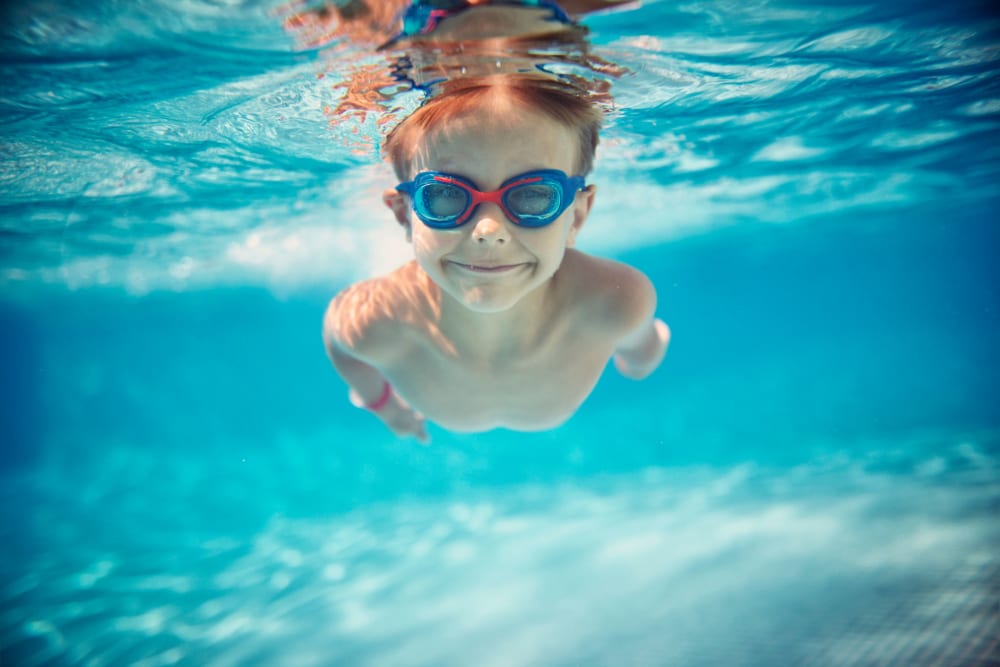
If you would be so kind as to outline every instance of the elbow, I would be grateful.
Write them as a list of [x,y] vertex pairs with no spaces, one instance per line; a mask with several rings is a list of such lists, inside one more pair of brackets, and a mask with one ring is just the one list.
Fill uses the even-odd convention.
[[653,331],[644,344],[634,349],[621,349],[614,356],[614,362],[617,369],[624,377],[636,380],[641,380],[646,378],[658,368],[665,356],[671,336],[669,327],[660,319],[655,319],[653,323]]
[[655,369],[657,365],[648,365],[642,366],[636,365],[624,359],[622,354],[616,354],[614,358],[615,367],[622,376],[634,380],[642,380],[649,376]]

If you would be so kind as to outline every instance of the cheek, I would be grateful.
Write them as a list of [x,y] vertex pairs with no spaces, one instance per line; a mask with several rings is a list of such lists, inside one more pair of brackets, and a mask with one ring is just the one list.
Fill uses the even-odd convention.
[[564,257],[566,248],[571,245],[570,241],[562,230],[551,230],[556,233],[540,238],[535,238],[530,245],[526,245],[530,252],[535,256],[542,266],[551,268],[558,267]]
[[546,238],[546,247],[555,253],[562,254],[566,248],[574,246],[577,230],[573,223],[574,220],[572,207],[565,212],[561,218],[552,224],[551,235]]
[[419,258],[423,257],[432,258],[447,252],[453,248],[458,242],[459,238],[457,234],[444,233],[431,230],[418,221],[414,225],[413,237],[414,253]]

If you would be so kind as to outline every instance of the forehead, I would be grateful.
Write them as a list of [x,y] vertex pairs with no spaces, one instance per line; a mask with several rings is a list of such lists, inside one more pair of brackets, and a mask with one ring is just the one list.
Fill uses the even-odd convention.
[[543,113],[530,109],[513,107],[508,104],[508,108],[492,108],[464,114],[450,119],[444,126],[426,130],[414,139],[411,166],[412,173],[429,170],[450,171],[484,181],[478,184],[484,187],[490,182],[505,179],[513,175],[534,169],[553,168],[572,174],[576,168],[580,151],[576,132]]

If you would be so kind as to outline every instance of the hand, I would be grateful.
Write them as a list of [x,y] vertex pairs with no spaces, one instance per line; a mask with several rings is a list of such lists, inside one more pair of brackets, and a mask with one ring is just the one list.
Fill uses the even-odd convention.
[[394,392],[386,405],[372,413],[377,417],[396,435],[400,437],[412,436],[416,438],[420,444],[427,445],[430,441],[426,426],[426,421],[423,415],[413,409]]

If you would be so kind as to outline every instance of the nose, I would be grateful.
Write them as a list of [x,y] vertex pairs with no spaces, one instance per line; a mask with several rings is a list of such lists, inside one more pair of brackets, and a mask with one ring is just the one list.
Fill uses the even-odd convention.
[[477,215],[472,222],[472,237],[479,245],[502,245],[510,241],[510,232],[509,227],[510,223],[503,212],[498,206],[491,204],[481,205],[481,210],[477,211]]

